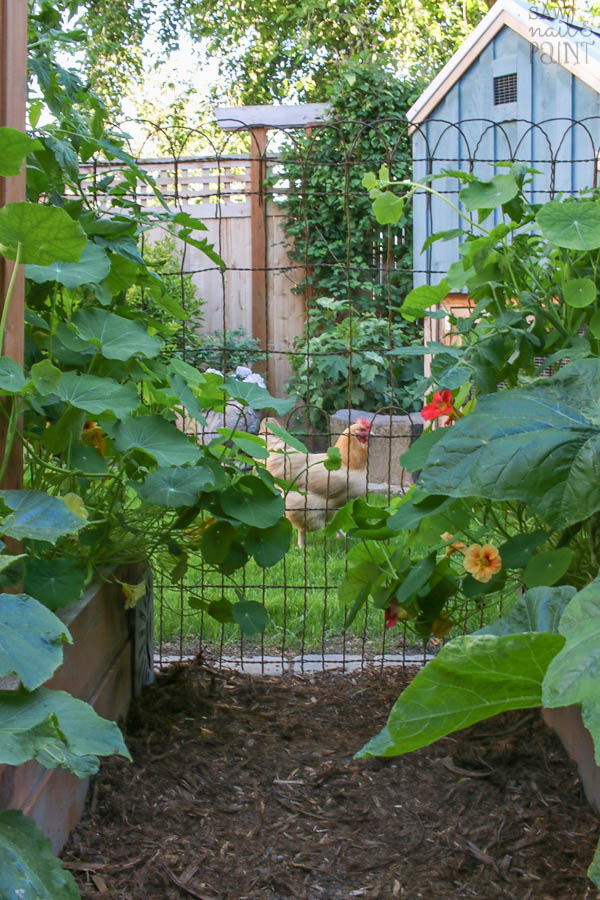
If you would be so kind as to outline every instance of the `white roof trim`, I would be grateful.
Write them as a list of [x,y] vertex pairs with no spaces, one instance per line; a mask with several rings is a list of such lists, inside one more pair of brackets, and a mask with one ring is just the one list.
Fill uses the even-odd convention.
[[[542,47],[547,57],[559,64],[600,93],[600,39],[594,31],[586,30],[584,39],[586,48],[583,61],[565,52],[566,37],[558,31],[552,34],[553,22],[567,27],[569,23],[536,15],[534,8],[525,7],[515,0],[498,0],[458,50],[407,112],[407,118],[414,127],[424,121],[490,42],[503,27],[507,26],[533,44],[537,45],[535,29],[543,28]],[[588,54],[587,48],[594,47],[594,54]]]
[[252,127],[278,128],[291,127],[303,127],[321,122],[329,109],[329,103],[310,103],[299,105],[264,105],[218,108],[214,109],[214,116],[219,126],[225,131],[241,129]]

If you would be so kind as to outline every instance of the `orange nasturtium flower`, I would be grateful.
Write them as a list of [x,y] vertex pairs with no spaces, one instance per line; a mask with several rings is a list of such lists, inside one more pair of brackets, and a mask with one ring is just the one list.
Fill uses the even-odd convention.
[[[466,545],[461,541],[458,540],[454,541],[446,547],[445,555],[449,556],[456,552],[459,552],[463,554],[466,552]],[[453,540],[453,536],[450,532],[445,532],[440,536],[442,540],[448,542]]]
[[433,420],[443,416],[447,416],[452,417],[455,412],[455,408],[453,402],[452,392],[449,390],[435,391],[432,401],[424,406],[421,412],[423,419],[428,420]]
[[84,445],[94,447],[103,457],[105,450],[104,432],[101,427],[95,422],[89,420],[85,422],[81,437],[81,441]]
[[501,571],[502,567],[502,562],[500,554],[497,548],[490,544],[485,544],[482,546],[478,544],[472,544],[466,551],[464,561],[464,568],[476,580],[484,583],[489,582],[494,575]]

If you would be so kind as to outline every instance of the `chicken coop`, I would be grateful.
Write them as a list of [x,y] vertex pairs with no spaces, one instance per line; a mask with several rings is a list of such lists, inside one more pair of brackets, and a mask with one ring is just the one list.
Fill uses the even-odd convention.
[[[508,160],[523,163],[535,170],[529,189],[532,202],[544,202],[557,196],[597,187],[600,146],[600,32],[570,18],[514,0],[498,0],[464,43],[408,111],[414,152],[413,181],[420,182],[427,176],[455,170],[473,173],[485,180],[502,171],[496,165]],[[436,242],[423,251],[425,240],[435,232],[448,231],[460,225],[460,216],[441,198],[420,191],[414,198],[414,285],[437,284],[460,255],[458,237]],[[461,208],[458,196],[462,185],[454,177],[435,179],[436,190]],[[468,314],[469,298],[461,294],[449,294],[443,306],[457,316]],[[426,339],[439,340],[448,330],[447,319],[431,319],[426,322]]]

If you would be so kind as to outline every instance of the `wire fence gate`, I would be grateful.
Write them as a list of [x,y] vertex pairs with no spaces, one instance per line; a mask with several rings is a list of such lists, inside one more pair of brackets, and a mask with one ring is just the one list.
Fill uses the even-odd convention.
[[[522,162],[536,170],[528,190],[536,202],[598,186],[600,116],[581,121],[555,118],[544,122],[471,120],[460,124],[434,120],[410,130],[404,120],[318,122],[303,128],[249,126],[164,129],[139,121],[123,127],[135,136],[139,166],[150,171],[168,200],[205,223],[204,236],[226,264],[223,270],[200,250],[147,235],[145,251],[159,261],[162,276],[186,309],[189,319],[172,334],[172,349],[191,365],[264,383],[275,397],[295,397],[294,410],[277,420],[315,452],[324,452],[350,423],[364,417],[371,424],[365,494],[373,504],[391,504],[414,481],[398,461],[424,428],[414,387],[422,373],[423,360],[399,360],[392,351],[399,345],[431,339],[448,343],[454,340],[447,319],[435,318],[411,324],[400,318],[399,307],[412,286],[438,283],[458,254],[458,238],[421,249],[429,234],[458,226],[457,215],[441,198],[459,205],[460,180],[451,174],[436,181],[437,198],[420,189],[399,226],[378,226],[362,181],[364,174],[387,164],[392,182],[426,177],[457,169],[491,178],[499,161]],[[381,611],[366,607],[348,628],[347,610],[337,591],[347,567],[348,537],[318,531],[272,567],[261,568],[252,559],[235,573],[236,583],[206,566],[199,553],[195,568],[181,577],[159,555],[154,561],[156,665],[200,654],[217,666],[234,666],[250,672],[274,673],[421,663],[436,646],[422,647],[402,628],[386,632]],[[241,636],[238,626],[219,622],[197,607],[196,600],[216,604],[237,590],[265,606],[271,618],[265,633],[253,639]],[[457,632],[471,630],[502,609],[502,599],[491,613],[481,601],[454,612]],[[201,426],[182,417],[182,427],[209,443],[219,426],[232,427],[229,408]],[[237,429],[258,432],[261,424],[252,410],[234,410]],[[453,295],[444,309],[458,316],[470,314],[469,297]],[[103,175],[104,162],[89,167],[90,183]],[[157,203],[150,189],[136,200],[147,206]]]

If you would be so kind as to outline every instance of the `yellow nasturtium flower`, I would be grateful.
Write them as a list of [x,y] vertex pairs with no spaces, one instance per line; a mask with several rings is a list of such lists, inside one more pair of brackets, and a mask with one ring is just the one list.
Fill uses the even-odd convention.
[[81,497],[74,493],[67,493],[61,498],[68,508],[75,514],[85,519],[89,518],[89,514]]

